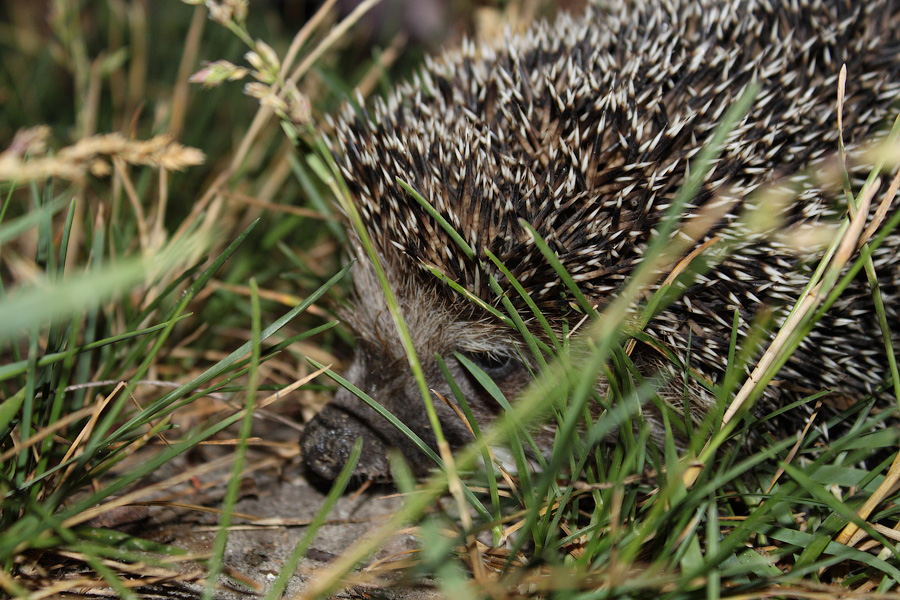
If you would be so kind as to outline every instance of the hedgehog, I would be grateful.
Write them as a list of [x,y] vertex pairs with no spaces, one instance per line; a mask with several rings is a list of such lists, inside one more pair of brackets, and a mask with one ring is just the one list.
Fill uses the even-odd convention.
[[[694,214],[719,201],[731,206],[696,246],[716,235],[734,237],[729,253],[685,285],[681,295],[645,326],[644,335],[709,381],[722,380],[735,321],[738,347],[746,340],[756,316],[766,309],[778,326],[807,283],[822,249],[799,251],[779,235],[741,235],[741,211],[751,207],[754,193],[772,186],[792,187],[797,193],[779,209],[780,229],[833,225],[847,213],[843,193],[814,176],[838,155],[840,135],[849,153],[885,137],[900,97],[900,8],[889,0],[798,0],[784,3],[765,0],[615,0],[577,16],[562,14],[494,45],[469,41],[427,61],[420,74],[368,108],[347,108],[337,120],[332,150],[410,331],[447,441],[456,449],[473,437],[465,423],[443,400],[455,397],[434,356],[441,355],[479,423],[490,423],[502,410],[460,363],[464,355],[489,375],[508,399],[516,398],[531,381],[535,365],[522,351],[522,338],[458,291],[499,306],[499,297],[489,284],[493,277],[523,314],[530,314],[487,254],[498,257],[559,333],[580,319],[573,293],[538,248],[525,222],[548,244],[583,295],[601,311],[627,284],[666,212],[728,108],[753,84],[760,87],[748,111],[728,134],[721,151],[685,213]],[[764,397],[772,404],[823,389],[854,399],[879,392],[887,362],[868,282],[858,276],[786,363]],[[372,264],[351,232],[356,303],[344,316],[359,340],[347,378],[434,446],[422,399]],[[358,437],[364,441],[356,476],[376,480],[389,475],[388,450],[397,447],[418,474],[434,465],[391,424],[347,390],[343,390],[307,424],[300,443],[305,462],[319,477],[336,478]],[[898,323],[900,234],[892,234],[873,254],[890,325]],[[706,414],[715,400],[705,386],[660,391],[672,403],[691,402],[692,415]],[[641,373],[676,368],[654,348],[639,342],[630,356]],[[457,231],[474,253],[468,257],[440,224],[398,181],[405,182]],[[842,132],[838,130],[837,82],[843,64],[847,70]],[[650,411],[644,415],[656,437],[664,435],[661,419]],[[869,170],[849,165],[850,180],[858,184]]]

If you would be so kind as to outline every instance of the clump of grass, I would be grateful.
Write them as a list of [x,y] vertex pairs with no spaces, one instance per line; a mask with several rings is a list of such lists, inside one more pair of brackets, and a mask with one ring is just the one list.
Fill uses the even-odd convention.
[[[22,50],[20,54],[5,54],[0,93],[14,97],[0,122],[0,132],[21,128],[0,153],[0,356],[0,586],[8,595],[45,597],[90,590],[133,598],[141,585],[173,590],[185,581],[202,581],[207,567],[186,570],[173,562],[209,561],[209,595],[214,592],[225,543],[216,544],[211,556],[199,556],[103,529],[120,508],[152,499],[162,491],[233,460],[229,456],[164,478],[158,469],[239,422],[236,466],[248,445],[250,421],[295,389],[309,399],[320,392],[310,383],[317,373],[300,360],[308,339],[318,335],[317,355],[335,363],[328,350],[334,323],[317,303],[345,272],[303,259],[309,252],[328,257],[333,239],[312,233],[295,242],[294,231],[320,232],[330,217],[324,200],[317,209],[285,210],[286,218],[261,212],[304,186],[311,197],[322,193],[308,177],[292,180],[283,131],[260,111],[255,121],[240,110],[222,121],[217,103],[193,95],[188,79],[203,50],[206,9],[177,4],[170,11],[148,12],[144,3],[115,0],[110,3],[52,3],[50,33],[22,6],[10,8],[17,27],[0,29],[0,43]],[[64,98],[66,80],[76,88],[73,105],[44,110],[31,93]],[[58,73],[26,91],[14,78],[43,67]],[[252,23],[253,15],[240,12],[244,2],[217,3],[240,28]],[[178,409],[206,403],[213,420],[188,417]],[[284,280],[285,267],[271,264],[270,256],[277,254],[296,267],[296,280]],[[247,103],[241,93],[218,92],[219,102]],[[221,511],[227,525],[235,496],[232,484]],[[164,36],[174,31],[182,31],[184,44],[166,45]],[[306,32],[306,43],[320,36],[321,20]],[[111,45],[98,50],[98,31]],[[278,227],[259,227],[260,214]],[[229,137],[238,131],[247,131],[236,145]]]
[[[293,39],[260,41],[252,35],[254,14],[242,0],[200,3],[180,15],[185,45],[180,56],[160,56],[166,45],[140,46],[159,26],[141,4],[118,0],[105,9],[55,2],[49,58],[33,48],[11,71],[49,60],[69,75],[76,91],[74,105],[56,115],[31,115],[26,97],[12,105],[22,124],[49,123],[50,129],[27,129],[0,157],[0,261],[0,353],[0,585],[7,594],[52,596],[87,587],[135,598],[134,587],[206,580],[205,596],[215,596],[252,416],[293,389],[316,394],[309,381],[333,360],[307,361],[296,348],[319,334],[324,355],[339,330],[317,303],[346,273],[333,261],[322,267],[309,257],[333,255],[343,234],[331,217],[332,194],[352,218],[353,208],[317,128],[316,113],[335,99],[307,84],[307,78],[330,79],[334,88],[348,87],[331,73],[310,71],[371,3],[325,34],[330,3]],[[895,470],[884,475],[896,454],[895,410],[882,410],[867,398],[835,415],[813,414],[819,423],[781,441],[764,435],[753,452],[738,444],[771,415],[754,415],[733,398],[753,399],[855,272],[872,272],[871,253],[900,219],[895,213],[878,231],[859,226],[877,194],[878,163],[866,188],[848,191],[854,212],[772,348],[751,377],[743,377],[755,349],[733,347],[717,413],[701,424],[666,405],[657,383],[640,375],[629,360],[629,337],[640,339],[640,325],[625,318],[637,298],[649,297],[643,323],[670,301],[672,254],[656,245],[622,297],[598,315],[584,298],[580,310],[591,318],[575,336],[535,336],[524,323],[543,314],[518,315],[507,297],[495,315],[518,331],[543,369],[532,387],[492,428],[478,429],[460,393],[455,397],[477,440],[455,457],[443,446],[433,456],[440,470],[418,485],[397,458],[394,473],[407,505],[367,538],[312,577],[303,593],[316,598],[385,571],[403,570],[411,580],[435,577],[449,597],[815,597],[852,592],[874,598],[897,587]],[[100,528],[92,520],[234,459],[231,455],[149,485],[143,477],[228,427],[242,425],[213,554],[198,557]],[[277,598],[350,477],[352,459],[266,596]],[[353,572],[386,538],[411,523],[421,540],[420,553]],[[684,448],[653,446],[641,414],[649,402],[688,437]],[[211,399],[228,412],[211,421],[176,427],[177,409]],[[534,456],[530,429],[543,418],[556,424],[552,453]],[[165,64],[169,95],[142,109],[151,69]],[[108,34],[111,51],[92,54],[90,30]],[[509,402],[473,363],[471,373],[505,406]],[[509,448],[518,471],[510,474],[495,452],[498,444]],[[271,255],[284,259],[298,274],[287,283]],[[749,347],[771,335],[762,317]],[[188,572],[172,568],[173,561],[207,561]],[[677,201],[661,236],[680,225]],[[211,62],[194,69],[206,38]],[[436,510],[436,500],[450,492],[453,509]],[[608,397],[597,397],[597,377],[610,382]],[[286,354],[296,361],[296,371],[274,366]],[[198,96],[187,84],[220,84]],[[218,110],[255,103],[254,113]],[[846,433],[828,440],[823,433],[842,426]],[[223,27],[204,33],[207,16]],[[686,264],[681,276],[689,278],[699,264]],[[244,80],[245,99],[229,81]],[[308,199],[308,206],[290,206],[298,194]],[[614,431],[633,432],[606,444]],[[700,162],[715,156],[714,142]],[[689,182],[680,201],[693,197]],[[704,167],[690,170],[700,182]]]

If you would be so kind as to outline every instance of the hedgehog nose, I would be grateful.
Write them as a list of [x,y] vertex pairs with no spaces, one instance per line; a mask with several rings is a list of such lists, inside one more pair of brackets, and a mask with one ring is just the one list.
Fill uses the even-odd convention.
[[389,473],[387,447],[380,437],[355,416],[334,405],[328,405],[312,420],[306,426],[300,442],[302,455],[309,468],[318,475],[329,480],[335,480],[348,460],[354,444],[359,437],[363,439],[362,453],[354,471],[355,476],[367,479],[385,479]]

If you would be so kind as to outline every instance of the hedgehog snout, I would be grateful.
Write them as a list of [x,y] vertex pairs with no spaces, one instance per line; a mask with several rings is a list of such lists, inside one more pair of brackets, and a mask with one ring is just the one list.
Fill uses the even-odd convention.
[[[301,451],[306,462],[315,473],[327,479],[335,479],[346,463],[356,439],[363,439],[362,453],[354,472],[357,477],[367,479],[381,479],[389,476],[388,448],[400,448],[410,459],[416,457],[404,447],[405,438],[371,407],[347,389],[340,389],[330,403],[307,424],[301,439]],[[410,410],[409,393],[415,383],[394,360],[387,360],[382,350],[361,343],[351,366],[345,375],[351,383],[415,431],[422,426],[424,416]],[[417,468],[416,472],[423,472],[424,468]]]
[[307,465],[315,474],[328,480],[334,480],[348,461],[355,441],[361,438],[363,445],[362,452],[355,468],[355,475],[365,479],[378,479],[388,473],[387,447],[381,437],[354,414],[341,408],[337,405],[328,405],[306,426],[301,439],[301,451]]
[[[301,448],[305,461],[315,473],[327,479],[335,479],[348,459],[357,438],[363,439],[363,451],[355,470],[356,477],[366,479],[386,479],[389,475],[388,450],[394,448],[399,449],[415,474],[422,476],[435,466],[422,450],[382,416],[349,390],[340,389],[334,398],[306,427],[301,440]],[[347,379],[403,423],[433,449],[437,449],[435,437],[416,381],[405,358],[399,359],[383,347],[363,342],[359,346],[353,363],[346,374]],[[430,352],[422,348],[418,353],[444,436],[454,450],[473,439],[468,424],[450,404],[455,404],[455,396],[434,356],[434,348]],[[443,359],[457,388],[465,398],[479,426],[487,426],[501,409],[496,402],[471,375],[457,358],[452,348],[443,348]],[[468,353],[468,357],[493,378],[505,395],[512,400],[530,379],[527,368],[516,359],[482,353]]]
[[[333,400],[307,425],[301,439],[301,449],[305,461],[315,473],[327,479],[335,479],[346,463],[356,440],[361,438],[363,443],[362,453],[354,473],[360,479],[385,480],[389,475],[388,451],[392,448],[399,449],[416,475],[424,475],[433,464],[410,440],[374,409],[348,389],[340,389]],[[416,383],[405,360],[401,362],[383,348],[360,342],[353,364],[345,375],[348,380],[418,435],[427,444],[434,449],[436,445]]]

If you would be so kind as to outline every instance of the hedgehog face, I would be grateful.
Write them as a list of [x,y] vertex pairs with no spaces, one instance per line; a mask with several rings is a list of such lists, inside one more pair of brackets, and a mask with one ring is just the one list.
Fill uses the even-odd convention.
[[[385,265],[420,360],[444,434],[453,449],[459,448],[472,438],[464,420],[448,403],[455,405],[454,395],[434,356],[441,356],[480,426],[492,421],[500,409],[457,359],[455,353],[462,353],[489,374],[507,398],[514,398],[530,380],[529,370],[517,357],[516,341],[496,325],[453,308],[418,274],[411,280],[389,259]],[[362,258],[353,269],[359,302],[345,317],[359,339],[355,358],[345,377],[399,419],[434,449],[436,444],[417,384],[371,265]],[[327,479],[334,479],[344,465],[357,438],[363,438],[363,451],[354,475],[364,479],[385,479],[389,474],[388,449],[398,448],[416,474],[423,475],[433,465],[429,458],[383,417],[348,390],[343,389],[306,427],[301,443],[304,459],[314,472]]]

